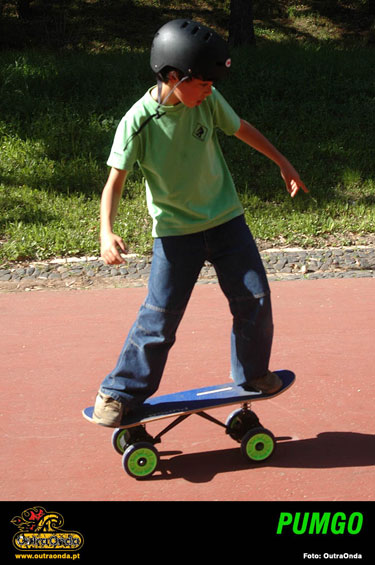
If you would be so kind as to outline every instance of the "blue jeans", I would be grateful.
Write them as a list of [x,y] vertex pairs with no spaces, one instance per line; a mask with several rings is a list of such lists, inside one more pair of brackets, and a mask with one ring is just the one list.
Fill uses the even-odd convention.
[[243,385],[267,373],[273,337],[273,327],[269,285],[258,250],[242,215],[231,221],[209,230],[189,235],[155,238],[154,251],[150,276],[148,294],[128,335],[115,368],[101,383],[101,391],[122,402],[130,409],[142,403],[158,389],[170,349],[174,343],[177,330],[202,267],[207,259],[214,266],[220,286],[228,300],[233,319],[231,338],[231,375],[236,384]]

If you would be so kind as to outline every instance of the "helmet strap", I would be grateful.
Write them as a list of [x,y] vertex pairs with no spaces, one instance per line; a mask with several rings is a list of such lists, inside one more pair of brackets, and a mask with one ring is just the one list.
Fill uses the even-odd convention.
[[191,78],[189,76],[185,76],[177,82],[170,91],[164,99],[162,101],[161,96],[163,83],[159,78],[157,79],[158,97],[158,105],[165,105],[167,101],[177,87],[183,82],[189,78]]
[[161,100],[161,96],[163,83],[158,77],[157,79],[158,105],[155,114],[150,115],[142,124],[127,140],[124,149],[125,152],[129,144],[133,139],[137,135],[141,132],[144,127],[154,118],[159,119],[166,114],[165,112],[161,113],[159,110],[160,106],[165,104],[165,103],[174,91],[182,82],[186,80],[191,77],[187,75],[177,82],[175,86],[171,90],[165,98],[164,100]]

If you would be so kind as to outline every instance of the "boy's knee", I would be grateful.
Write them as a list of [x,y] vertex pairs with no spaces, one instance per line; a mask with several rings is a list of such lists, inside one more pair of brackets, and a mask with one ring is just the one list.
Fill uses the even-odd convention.
[[230,305],[233,316],[233,328],[236,334],[238,332],[245,338],[252,339],[255,333],[265,335],[272,335],[273,331],[273,322],[270,295],[269,293],[265,295],[258,297],[251,296],[244,298],[232,300]]

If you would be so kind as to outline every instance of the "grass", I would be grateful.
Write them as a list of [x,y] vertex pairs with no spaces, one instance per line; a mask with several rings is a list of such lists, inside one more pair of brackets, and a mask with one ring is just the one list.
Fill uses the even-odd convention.
[[[374,136],[371,116],[375,115],[374,49],[360,38],[353,42],[348,26],[316,11],[318,3],[285,3],[290,11],[272,19],[273,12],[255,21],[258,42],[256,48],[238,49],[233,52],[233,69],[231,80],[220,85],[220,89],[240,115],[255,125],[290,159],[311,191],[310,195],[300,194],[293,200],[288,197],[276,166],[237,140],[221,135],[222,146],[245,208],[247,219],[257,240],[272,245],[309,246],[370,241],[375,229],[375,163],[373,157]],[[138,99],[153,81],[148,65],[148,52],[135,33],[130,47],[128,38],[123,42],[105,20],[101,24],[107,35],[107,43],[100,42],[94,26],[78,47],[69,43],[74,35],[68,25],[59,29],[61,35],[69,40],[65,47],[35,45],[4,49],[0,54],[0,263],[62,256],[99,254],[99,208],[100,194],[107,175],[106,161],[117,124],[129,106]],[[142,254],[149,253],[152,245],[151,228],[144,200],[144,182],[138,170],[130,176],[115,228],[128,243],[131,251]],[[132,4],[138,15],[149,9],[148,34],[153,35],[157,13],[169,20],[174,3],[169,3],[169,11],[161,8],[162,2],[142,2]],[[225,21],[226,2],[219,2],[217,28]],[[200,17],[209,18],[212,2],[201,2]],[[108,38],[111,30],[116,37],[112,45]]]

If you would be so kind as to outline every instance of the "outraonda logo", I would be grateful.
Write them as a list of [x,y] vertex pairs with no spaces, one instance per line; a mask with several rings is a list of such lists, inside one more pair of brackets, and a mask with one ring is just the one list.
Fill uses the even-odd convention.
[[13,536],[13,546],[20,551],[47,551],[51,550],[55,551],[78,551],[83,545],[84,541],[83,537],[80,533],[75,531],[63,530],[64,520],[61,514],[54,512],[48,512],[42,507],[33,507],[22,512],[21,516],[16,516],[10,521],[18,528],[18,532]]

